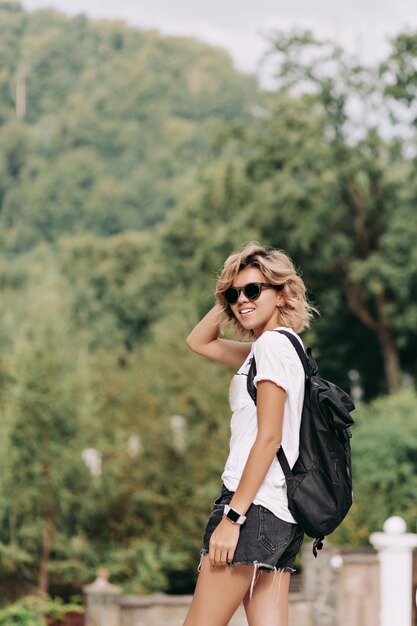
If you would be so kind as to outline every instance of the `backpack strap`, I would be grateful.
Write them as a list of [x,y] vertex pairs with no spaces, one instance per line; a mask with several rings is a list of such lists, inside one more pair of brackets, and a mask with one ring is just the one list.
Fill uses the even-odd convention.
[[288,479],[292,478],[292,471],[290,467],[286,456],[284,451],[281,445],[276,454],[276,455],[279,462],[282,470],[286,479]]
[[311,377],[311,368],[309,364],[308,359],[304,350],[299,340],[291,333],[287,331],[281,330],[274,330],[274,331],[286,336],[288,338],[295,349],[299,357],[301,362],[307,379]]
[[[311,374],[311,369],[309,365],[307,357],[304,351],[302,346],[297,338],[291,333],[287,331],[281,330],[276,330],[274,331],[286,336],[290,341],[297,353],[299,357],[303,367],[305,374],[307,380]],[[276,455],[286,479],[292,478],[292,471],[290,467],[286,456],[284,451],[282,447],[280,447]]]

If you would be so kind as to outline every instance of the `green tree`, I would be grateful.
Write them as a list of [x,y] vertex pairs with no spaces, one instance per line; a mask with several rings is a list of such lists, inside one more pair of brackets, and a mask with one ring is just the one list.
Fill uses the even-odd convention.
[[389,122],[389,108],[383,103],[384,87],[376,68],[361,66],[333,44],[316,41],[307,34],[302,36],[278,34],[272,39],[277,66],[278,90],[267,98],[262,118],[248,137],[243,153],[247,155],[247,171],[251,196],[238,219],[251,228],[263,242],[286,249],[303,269],[307,283],[314,294],[320,294],[318,303],[326,317],[328,307],[332,315],[329,323],[334,323],[336,310],[342,317],[344,325],[363,328],[357,337],[373,336],[379,347],[387,389],[393,393],[400,385],[400,354],[407,341],[415,342],[415,300],[412,296],[416,289],[417,266],[413,248],[417,225],[414,215],[412,188],[404,187],[404,180],[410,180],[414,166],[406,151],[407,142],[393,127],[389,138],[384,124]]
[[[82,496],[88,489],[90,481],[87,469],[81,457],[82,439],[80,416],[85,386],[84,373],[80,371],[80,356],[71,346],[67,298],[64,285],[52,271],[41,282],[29,289],[30,303],[26,302],[26,318],[18,327],[19,332],[8,366],[10,379],[7,396],[2,400],[6,430],[3,434],[6,438],[5,472],[2,483],[3,507],[1,522],[1,550],[8,563],[8,574],[17,581],[23,578],[35,582],[41,592],[46,593],[49,587],[51,560],[63,535],[68,539],[77,534],[79,509],[82,505]],[[67,549],[65,557],[72,551]]]

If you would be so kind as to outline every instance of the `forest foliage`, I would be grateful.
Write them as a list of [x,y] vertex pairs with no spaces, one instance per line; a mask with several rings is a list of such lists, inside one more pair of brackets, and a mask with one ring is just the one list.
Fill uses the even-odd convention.
[[331,42],[317,41],[308,33],[270,33],[271,60],[277,69],[275,89],[260,90],[255,77],[237,73],[227,53],[197,41],[131,28],[118,21],[92,21],[82,15],[72,18],[49,10],[26,12],[17,2],[0,2],[0,459],[0,584],[3,599],[15,597],[36,587],[68,597],[94,578],[95,567],[108,566],[112,580],[131,592],[191,591],[206,517],[219,488],[219,477],[227,452],[229,410],[226,391],[232,371],[193,355],[184,344],[189,330],[212,305],[216,274],[228,253],[248,240],[286,249],[302,271],[310,297],[321,313],[303,339],[313,347],[322,372],[359,398],[353,442],[356,505],[334,539],[349,545],[366,544],[370,531],[379,530],[388,514],[402,514],[410,524],[416,515],[417,406],[415,393],[417,334],[417,182],[416,33],[399,33],[384,61],[368,67]]

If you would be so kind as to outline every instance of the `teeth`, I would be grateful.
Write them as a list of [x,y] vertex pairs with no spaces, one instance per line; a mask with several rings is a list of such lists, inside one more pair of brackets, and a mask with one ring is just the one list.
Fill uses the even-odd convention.
[[241,310],[240,313],[242,314],[246,314],[254,311],[254,309],[243,309],[245,310]]

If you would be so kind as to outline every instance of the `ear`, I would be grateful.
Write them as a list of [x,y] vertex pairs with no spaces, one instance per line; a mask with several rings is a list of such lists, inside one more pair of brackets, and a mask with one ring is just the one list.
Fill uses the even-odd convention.
[[283,292],[277,292],[276,299],[276,305],[279,309],[280,308],[284,306],[284,297],[282,293]]

